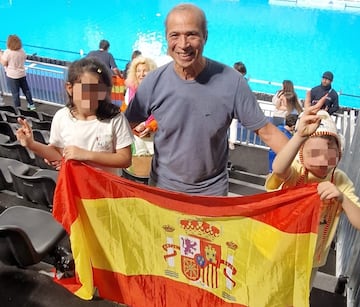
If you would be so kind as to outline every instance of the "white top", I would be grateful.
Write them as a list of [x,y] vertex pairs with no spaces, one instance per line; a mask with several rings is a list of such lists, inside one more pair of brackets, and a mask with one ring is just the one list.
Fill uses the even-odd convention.
[[[74,118],[67,107],[65,107],[56,112],[53,118],[50,135],[50,144],[59,148],[63,148],[70,145],[76,146],[90,151],[101,152],[116,152],[117,149],[123,148],[133,143],[133,135],[128,122],[122,113],[120,113],[112,119],[103,120],[101,121],[97,119],[87,121]],[[91,165],[112,173],[118,174],[118,170],[115,168],[108,168],[90,163]]]
[[23,49],[15,50],[17,51],[7,49],[3,52],[2,59],[4,61],[8,63],[5,67],[6,75],[10,78],[14,79],[18,79],[24,77],[25,77],[26,73],[25,72],[25,68],[24,64],[26,60],[26,55]]

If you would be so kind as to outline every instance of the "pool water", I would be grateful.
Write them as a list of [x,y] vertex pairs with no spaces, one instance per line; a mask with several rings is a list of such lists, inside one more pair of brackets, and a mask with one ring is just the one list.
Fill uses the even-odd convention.
[[[358,74],[360,66],[360,44],[358,40],[358,29],[360,29],[360,13],[351,11],[272,5],[266,0],[201,0],[192,2],[204,9],[208,19],[209,37],[203,54],[231,66],[237,61],[242,61],[246,64],[250,81],[255,79],[280,83],[285,79],[291,79],[297,86],[310,87],[320,84],[322,71],[331,70],[335,75],[333,86],[337,91],[354,96],[360,96],[360,79]],[[119,67],[123,69],[133,49],[140,49],[144,55],[152,57],[160,64],[168,60],[166,56],[166,41],[164,35],[164,20],[167,12],[180,1],[168,0],[149,1],[133,0],[110,0],[101,5],[88,5],[79,0],[59,0],[50,6],[46,0],[9,0],[0,2],[0,11],[2,24],[7,26],[0,27],[0,48],[4,50],[7,35],[17,33],[22,39],[25,51],[29,54],[36,53],[40,56],[49,57],[72,61],[97,48],[100,40],[104,38],[110,41],[110,51],[116,59]],[[360,98],[340,95],[341,106],[360,108]],[[279,87],[249,82],[254,91],[275,92]],[[303,98],[304,92],[300,91],[299,95]]]

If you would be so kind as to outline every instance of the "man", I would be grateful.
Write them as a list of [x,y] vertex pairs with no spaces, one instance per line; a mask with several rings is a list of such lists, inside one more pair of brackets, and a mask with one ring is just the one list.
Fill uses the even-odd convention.
[[120,70],[118,69],[113,56],[108,50],[110,46],[110,43],[106,40],[101,40],[99,44],[99,50],[90,51],[87,57],[94,57],[101,61],[110,69],[111,73],[116,75],[122,78],[122,74]]
[[142,55],[141,51],[137,50],[132,51],[131,60],[127,62],[127,63],[124,70],[124,79],[128,78],[127,77],[127,74],[128,70],[130,67],[130,65],[132,61],[133,60],[137,57],[141,55]]
[[165,21],[168,53],[174,60],[147,75],[140,85],[134,98],[127,108],[126,115],[132,124],[144,121],[152,113],[158,122],[158,128],[154,138],[155,149],[149,183],[154,186],[169,190],[207,195],[228,195],[228,176],[227,167],[228,155],[227,132],[232,119],[236,117],[247,128],[256,131],[264,141],[277,152],[286,144],[287,138],[274,126],[268,122],[243,76],[232,68],[203,57],[203,50],[208,36],[206,16],[202,10],[192,4],[182,4],[172,8]]
[[315,105],[317,101],[326,94],[328,94],[327,96],[327,100],[323,107],[330,115],[334,113],[339,109],[338,96],[337,92],[332,88],[331,84],[333,80],[334,77],[332,72],[328,71],[327,71],[323,73],[321,83],[320,85],[315,87],[311,89],[310,94],[310,99],[311,105]]

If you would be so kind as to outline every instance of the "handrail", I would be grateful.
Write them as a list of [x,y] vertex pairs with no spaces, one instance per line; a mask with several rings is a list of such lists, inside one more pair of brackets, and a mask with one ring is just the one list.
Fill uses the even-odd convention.
[[[282,83],[280,82],[265,80],[249,78],[248,81],[250,83],[262,84],[267,85],[273,86],[282,87]],[[360,99],[360,95],[345,93],[340,90],[340,91],[337,92],[339,96],[344,96]],[[302,90],[306,91],[311,90],[311,87],[300,86],[298,85],[294,85],[294,89]]]
[[[40,49],[53,51],[63,53],[65,53],[79,55],[79,57],[86,56],[87,54],[81,49],[78,51],[74,51],[62,49],[53,48],[47,47],[39,46],[28,44],[21,44],[25,47],[35,48]],[[118,58],[114,57],[116,61],[120,61],[126,63],[130,60],[126,59]],[[6,45],[6,41],[2,40],[0,40],[0,43],[5,43]],[[38,53],[33,53],[32,56],[36,56],[37,54]]]
[[[27,69],[27,78],[32,94],[34,100],[40,102],[61,105],[65,105],[66,101],[66,94],[64,90],[67,76],[67,67],[54,64],[32,61],[28,60],[26,65]],[[340,133],[344,134],[349,126],[350,128],[350,139],[352,138],[357,114],[357,110],[344,108],[340,112],[335,114],[334,117],[335,121]],[[239,125],[238,130],[238,143],[254,146],[267,147],[256,134]],[[262,97],[257,97],[259,103],[265,114],[268,118],[272,118],[275,107],[271,100],[272,95],[265,94],[264,100]],[[10,90],[6,81],[5,72],[3,66],[0,66],[0,88],[5,95],[11,95]],[[275,85],[281,84],[274,82],[266,82]],[[267,81],[252,79],[259,82],[265,82]],[[256,96],[261,96],[265,93],[261,93]],[[46,65],[48,67],[43,67],[42,65]],[[41,63],[41,66],[36,65]]]

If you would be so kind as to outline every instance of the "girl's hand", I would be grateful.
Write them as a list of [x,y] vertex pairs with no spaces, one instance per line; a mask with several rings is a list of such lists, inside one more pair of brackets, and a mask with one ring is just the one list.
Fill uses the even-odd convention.
[[26,119],[18,118],[18,123],[20,124],[20,128],[16,131],[16,136],[21,145],[25,147],[29,147],[34,140],[32,130],[29,124]]
[[49,161],[46,159],[44,159],[45,163],[49,165],[50,166],[52,166],[55,170],[59,171],[61,167],[61,162],[62,162],[61,160]]
[[317,113],[321,108],[324,104],[326,100],[328,94],[326,94],[314,105],[305,108],[303,113],[300,115],[299,122],[297,128],[297,133],[302,137],[307,137],[314,133],[318,127],[320,123],[321,119],[317,114]]
[[336,199],[341,203],[343,202],[343,194],[334,184],[329,181],[325,181],[318,184],[317,190],[321,200],[325,200]]
[[88,160],[86,154],[87,156],[88,151],[80,148],[76,146],[66,146],[63,150],[63,156],[65,160],[73,160],[84,161]]

